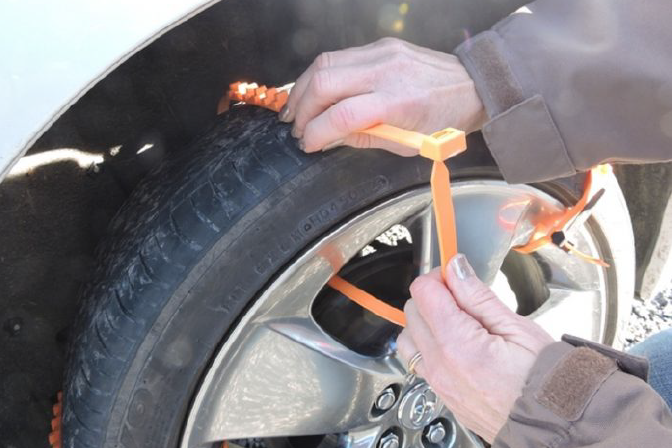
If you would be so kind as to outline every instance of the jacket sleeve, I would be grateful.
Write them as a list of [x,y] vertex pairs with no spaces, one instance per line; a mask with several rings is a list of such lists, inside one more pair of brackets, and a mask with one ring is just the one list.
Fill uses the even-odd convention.
[[504,427],[500,431],[493,443],[493,448],[564,448],[587,447],[596,448],[619,447],[636,447],[640,448],[668,446],[672,440],[672,414],[660,396],[645,383],[647,366],[645,360],[616,351],[608,347],[565,336],[562,342],[552,344],[541,353],[528,378],[521,397],[517,400]]
[[485,139],[506,180],[512,183],[538,181],[571,175],[602,162],[641,162],[664,161],[672,159],[672,32],[672,3],[668,0],[538,0],[522,8],[493,27],[464,42],[454,51],[473,79],[490,119],[482,128]]

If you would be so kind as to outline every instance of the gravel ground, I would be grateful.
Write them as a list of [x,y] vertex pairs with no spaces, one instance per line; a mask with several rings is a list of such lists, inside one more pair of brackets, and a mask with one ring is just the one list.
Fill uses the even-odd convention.
[[636,296],[634,301],[632,313],[625,338],[626,342],[626,349],[655,333],[672,327],[672,286],[664,290],[653,299],[646,302]]

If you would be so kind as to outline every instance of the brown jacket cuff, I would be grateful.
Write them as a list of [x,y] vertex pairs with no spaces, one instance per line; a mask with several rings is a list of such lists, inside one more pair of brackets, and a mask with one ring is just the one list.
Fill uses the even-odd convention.
[[[500,431],[493,444],[493,448],[513,448],[591,446],[598,448],[610,446],[625,434],[636,434],[643,440],[659,440],[662,435],[669,436],[672,425],[672,416],[660,397],[642,380],[646,378],[647,368],[646,360],[617,351],[609,347],[570,336],[563,336],[563,341],[549,345],[540,354],[529,375],[521,396],[516,402],[505,425]],[[632,413],[641,413],[641,421],[632,421]],[[632,425],[629,429],[624,421]],[[639,446],[653,446],[648,443]]]
[[455,52],[474,81],[475,86],[490,119],[484,126],[482,131],[487,144],[505,179],[511,183],[529,183],[573,175],[577,172],[569,156],[563,140],[543,99],[532,86],[519,82],[520,77],[508,62],[513,57],[507,52],[505,44],[495,31],[486,31],[466,41],[456,48]]

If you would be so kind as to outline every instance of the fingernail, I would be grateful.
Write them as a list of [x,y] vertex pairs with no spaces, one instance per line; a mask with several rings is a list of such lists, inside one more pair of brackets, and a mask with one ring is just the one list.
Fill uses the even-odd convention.
[[303,151],[305,152],[305,141],[303,139],[299,139],[298,144],[299,148]]
[[344,142],[344,139],[340,139],[336,141],[323,147],[322,150],[322,151],[326,151],[334,148],[340,146],[342,146]]
[[467,259],[463,254],[458,254],[454,256],[450,263],[452,269],[456,275],[460,280],[466,280],[474,275],[474,272]]
[[288,123],[290,122],[289,117],[290,111],[288,106],[287,104],[282,107],[282,108],[279,113],[279,120],[283,122]]

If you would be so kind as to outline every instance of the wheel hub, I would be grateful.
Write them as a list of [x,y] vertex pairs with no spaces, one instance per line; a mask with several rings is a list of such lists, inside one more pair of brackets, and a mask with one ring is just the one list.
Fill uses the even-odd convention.
[[[412,447],[425,448],[451,448],[456,447],[456,428],[452,422],[452,416],[447,408],[441,402],[435,391],[423,380],[415,380],[411,383],[405,385],[400,398],[386,411],[374,418],[371,427],[377,427],[381,435],[375,447],[380,448],[389,448],[395,444],[398,448]],[[381,394],[375,405],[377,410],[380,397],[385,396],[392,387],[388,387]]]
[[422,382],[412,387],[409,391],[405,393],[401,401],[398,411],[398,419],[403,428],[411,430],[415,430],[423,428],[436,418],[440,413],[443,407],[437,395],[427,383]]

